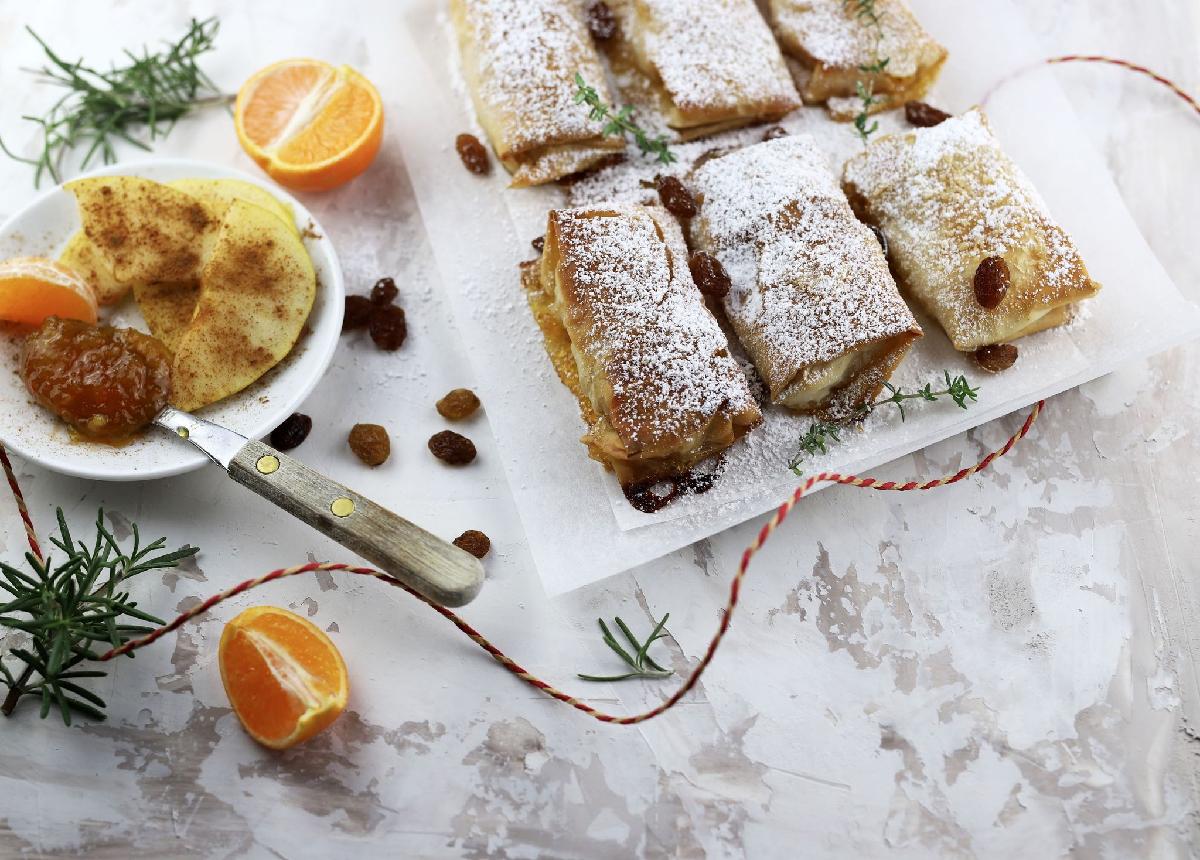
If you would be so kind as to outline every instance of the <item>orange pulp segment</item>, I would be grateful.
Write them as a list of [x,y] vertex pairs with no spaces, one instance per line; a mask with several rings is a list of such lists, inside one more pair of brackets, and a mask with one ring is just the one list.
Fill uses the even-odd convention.
[[94,324],[97,320],[98,306],[95,292],[85,279],[69,267],[45,258],[35,257],[19,257],[0,262],[0,320],[26,325],[37,326],[50,316],[79,320]]
[[230,621],[224,628],[219,645],[219,664],[222,680],[234,711],[250,736],[271,749],[285,749],[308,739],[328,727],[345,708],[348,696],[348,679],[344,661],[329,637],[306,619],[281,608],[263,606],[249,608]]
[[275,63],[252,76],[239,90],[235,112],[235,127],[243,148],[267,173],[284,186],[303,191],[323,191],[342,185],[365,171],[376,157],[382,141],[383,113],[380,95],[368,80],[347,66],[335,67],[319,60],[294,59]]

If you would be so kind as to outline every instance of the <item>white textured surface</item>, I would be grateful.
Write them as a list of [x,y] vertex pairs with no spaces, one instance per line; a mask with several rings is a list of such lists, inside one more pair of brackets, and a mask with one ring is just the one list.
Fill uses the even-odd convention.
[[[519,685],[428,610],[366,584],[328,577],[289,581],[230,604],[118,668],[101,686],[113,712],[109,723],[66,729],[25,709],[0,725],[0,855],[87,852],[93,856],[556,856],[579,857],[1010,856],[1187,857],[1196,834],[1196,749],[1200,509],[1191,479],[1200,463],[1199,347],[1190,345],[1054,398],[1032,438],[988,474],[945,492],[891,497],[837,488],[808,501],[755,564],[730,639],[689,704],[640,728],[604,727]],[[339,244],[351,290],[392,273],[410,316],[410,341],[398,355],[382,356],[356,335],[346,341],[307,408],[318,425],[298,455],[447,536],[480,527],[496,540],[486,590],[464,615],[526,666],[574,691],[573,671],[611,667],[593,632],[593,617],[618,612],[644,630],[650,613],[672,612],[669,660],[684,672],[705,648],[737,557],[759,524],[747,524],[650,567],[552,602],[542,598],[484,419],[467,425],[482,454],[471,470],[449,471],[430,461],[423,441],[442,425],[431,404],[449,388],[469,383],[462,351],[437,347],[452,332],[394,137],[371,172],[346,190],[305,199]],[[43,531],[57,502],[80,528],[103,502],[118,529],[135,520],[148,533],[202,545],[198,564],[144,592],[149,605],[167,614],[235,581],[285,563],[343,555],[211,471],[134,488],[64,479],[18,465]],[[1152,83],[1105,68],[1066,67],[1058,71],[1149,241],[1176,282],[1195,297],[1200,278],[1193,240],[1200,217],[1200,123]],[[221,621],[257,601],[289,605],[336,632],[354,683],[350,713],[315,743],[280,756],[248,742],[227,709],[213,658]],[[314,1],[278,8],[223,0],[190,8],[223,13],[222,50],[209,65],[227,87],[276,57],[311,54],[357,65],[387,91],[404,85],[385,78],[393,4],[363,3],[340,17]],[[38,59],[20,25],[29,22],[69,56],[156,38],[183,26],[182,4],[39,6],[0,1],[0,133],[10,145],[30,143],[17,118],[47,99],[16,70]],[[1150,64],[1199,91],[1200,11],[1106,1],[1019,2],[1054,51],[1106,51]],[[881,470],[890,479],[948,472],[1001,442],[1018,424],[1015,416],[939,444]],[[160,151],[252,168],[220,114],[182,126]],[[380,419],[393,429],[393,462],[373,472],[356,465],[343,442],[350,424]],[[627,712],[657,702],[660,686],[590,687],[596,705]],[[33,194],[24,168],[0,160],[0,217]],[[4,501],[0,553],[10,559],[23,540]]]

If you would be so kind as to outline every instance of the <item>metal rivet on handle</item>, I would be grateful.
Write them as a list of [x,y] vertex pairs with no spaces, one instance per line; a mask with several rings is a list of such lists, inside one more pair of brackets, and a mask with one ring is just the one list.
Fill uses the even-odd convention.
[[268,454],[263,456],[257,461],[256,466],[257,470],[262,474],[267,475],[271,474],[278,470],[280,464],[278,458],[273,455]]
[[330,507],[331,512],[336,516],[340,518],[344,518],[349,516],[354,512],[355,508],[354,502],[350,498],[341,497],[333,501]]

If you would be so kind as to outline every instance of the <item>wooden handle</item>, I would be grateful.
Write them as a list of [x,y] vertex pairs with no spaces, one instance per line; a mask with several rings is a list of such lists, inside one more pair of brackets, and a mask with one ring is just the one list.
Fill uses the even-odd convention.
[[478,594],[483,582],[483,567],[478,559],[261,442],[251,441],[231,460],[228,472],[235,480],[441,605],[455,607],[468,603]]

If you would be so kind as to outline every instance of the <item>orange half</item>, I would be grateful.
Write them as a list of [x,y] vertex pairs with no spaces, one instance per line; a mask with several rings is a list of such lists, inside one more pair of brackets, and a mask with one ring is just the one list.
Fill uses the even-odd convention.
[[84,321],[93,324],[97,322],[98,306],[95,291],[82,276],[69,267],[45,258],[35,257],[17,257],[0,263],[0,320],[26,325],[37,326],[50,316]]
[[218,659],[222,680],[234,711],[248,733],[258,742],[272,749],[286,749],[310,738],[329,726],[346,707],[349,689],[346,666],[336,647],[326,634],[304,618],[282,608],[263,606],[249,608],[227,623],[221,636]]
[[378,91],[366,78],[347,66],[338,67],[313,59],[292,59],[273,64],[255,74],[239,90],[235,110],[235,125],[242,147],[269,175],[286,187],[304,191],[324,191],[342,185],[365,171],[376,157],[382,141],[383,123],[382,103]]

